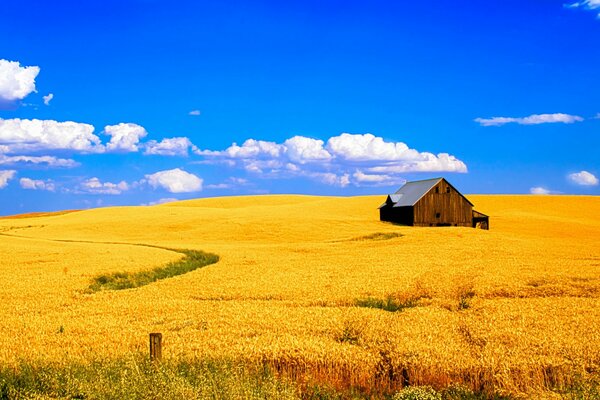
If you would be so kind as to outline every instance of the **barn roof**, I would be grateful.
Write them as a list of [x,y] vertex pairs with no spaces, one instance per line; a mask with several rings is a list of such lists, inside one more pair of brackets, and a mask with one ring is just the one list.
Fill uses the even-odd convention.
[[[417,181],[407,182],[393,194],[388,195],[388,197],[394,205],[393,207],[413,206],[427,193],[437,184],[445,178],[434,178],[430,179]],[[461,194],[465,200],[472,205],[472,203]],[[386,205],[388,198],[386,202],[379,207],[380,208]],[[446,182],[456,190],[447,180]]]

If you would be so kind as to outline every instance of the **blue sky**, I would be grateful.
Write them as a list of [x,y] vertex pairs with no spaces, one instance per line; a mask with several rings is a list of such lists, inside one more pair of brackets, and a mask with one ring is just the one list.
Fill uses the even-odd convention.
[[407,180],[444,176],[465,193],[533,193],[600,194],[600,79],[600,52],[596,51],[600,32],[600,1],[494,1],[473,6],[473,2],[311,1],[294,2],[252,1],[223,2],[140,0],[91,2],[3,1],[3,22],[0,26],[0,214],[114,205],[148,204],[172,199],[266,193],[295,193],[336,195],[387,194]]

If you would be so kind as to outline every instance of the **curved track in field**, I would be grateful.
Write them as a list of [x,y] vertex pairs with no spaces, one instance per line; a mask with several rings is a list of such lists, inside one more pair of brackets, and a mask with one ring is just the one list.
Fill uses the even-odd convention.
[[132,273],[128,272],[118,272],[107,274],[102,274],[95,276],[88,288],[89,293],[104,290],[119,290],[137,288],[161,280],[184,274],[215,263],[219,261],[218,255],[197,250],[187,249],[178,249],[155,245],[147,244],[120,242],[90,241],[82,240],[37,238],[23,235],[12,234],[4,232],[0,232],[1,236],[11,237],[25,239],[65,243],[78,243],[112,245],[122,245],[155,248],[178,253],[185,255],[181,259],[168,263],[164,265],[145,270]]

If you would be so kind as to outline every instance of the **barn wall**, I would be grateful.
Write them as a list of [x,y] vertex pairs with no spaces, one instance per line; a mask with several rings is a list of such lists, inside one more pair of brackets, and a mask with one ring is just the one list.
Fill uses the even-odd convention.
[[[425,226],[452,225],[472,227],[472,205],[451,186],[443,179],[415,204],[414,209],[414,225],[419,226]],[[449,193],[446,192],[447,188],[449,188]],[[435,192],[437,187],[438,193]],[[439,217],[435,216],[439,213]]]
[[392,207],[391,205],[387,205],[384,207],[380,208],[380,220],[392,222],[401,224],[406,225],[413,225],[413,207]]

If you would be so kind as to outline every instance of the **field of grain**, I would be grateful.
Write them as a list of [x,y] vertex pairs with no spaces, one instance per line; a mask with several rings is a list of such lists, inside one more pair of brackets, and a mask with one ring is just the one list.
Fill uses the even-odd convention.
[[[38,362],[66,363],[116,359],[146,351],[148,332],[163,332],[165,360],[222,359],[265,364],[296,380],[322,382],[335,387],[356,387],[366,392],[393,390],[404,385],[429,385],[439,389],[457,381],[476,391],[543,398],[559,397],[558,391],[582,380],[597,379],[600,368],[600,198],[579,196],[473,196],[468,196],[478,210],[490,215],[490,231],[463,228],[413,228],[379,222],[377,208],[383,197],[253,196],[192,200],[150,207],[117,207],[0,220],[0,336],[0,364],[10,366]],[[140,245],[201,250],[220,255],[220,261],[194,271],[134,289],[88,292],[92,278],[103,273],[149,269],[182,258],[180,253]],[[397,305],[397,312],[380,309],[381,304]]]

